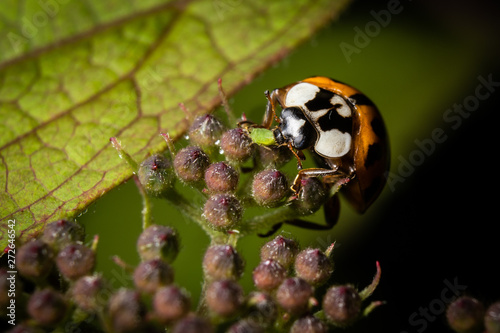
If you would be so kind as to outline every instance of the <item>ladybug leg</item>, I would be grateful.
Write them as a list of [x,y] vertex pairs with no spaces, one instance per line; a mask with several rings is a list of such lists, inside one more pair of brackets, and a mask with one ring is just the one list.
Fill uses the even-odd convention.
[[269,231],[264,234],[258,234],[259,237],[266,237],[270,236],[280,229],[283,223],[299,227],[304,229],[315,230],[329,230],[333,228],[336,224],[340,215],[340,203],[338,195],[334,195],[327,200],[324,205],[324,212],[325,220],[326,224],[319,224],[311,222],[306,220],[298,219],[287,220],[282,223],[279,223],[273,226]]
[[271,126],[273,121],[273,117],[279,124],[280,120],[276,115],[276,105],[279,104],[278,99],[278,95],[277,90],[273,90],[272,92],[266,91],[265,90],[265,95],[268,101],[264,117],[262,124],[262,127],[269,129]]
[[272,235],[280,229],[283,223],[277,223],[267,232],[263,234],[259,233],[258,236],[263,238],[268,237]]
[[351,177],[338,170],[338,168],[331,169],[317,168],[309,168],[307,169],[303,169],[299,171],[292,185],[291,190],[298,194],[301,187],[301,182],[303,178],[312,177],[323,177],[323,181],[326,183],[332,184],[337,182],[343,179],[348,179]]

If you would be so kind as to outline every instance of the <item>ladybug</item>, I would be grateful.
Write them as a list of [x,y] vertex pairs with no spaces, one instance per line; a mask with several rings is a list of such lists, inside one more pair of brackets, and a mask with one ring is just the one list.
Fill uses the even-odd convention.
[[[272,130],[277,145],[287,145],[298,159],[300,169],[291,188],[296,192],[300,191],[301,179],[305,177],[322,177],[324,182],[328,184],[341,186],[340,191],[357,212],[363,213],[378,197],[386,182],[385,175],[389,167],[389,142],[383,120],[374,103],[358,90],[344,83],[323,76],[315,76],[265,93],[268,101],[262,127],[270,130],[274,118],[279,125]],[[319,167],[303,169],[300,162],[303,157],[301,150],[310,149]],[[276,108],[281,107],[281,114],[277,117]]]

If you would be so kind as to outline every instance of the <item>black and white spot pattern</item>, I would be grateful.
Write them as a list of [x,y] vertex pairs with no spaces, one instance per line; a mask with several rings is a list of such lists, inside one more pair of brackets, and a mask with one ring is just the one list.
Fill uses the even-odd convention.
[[295,106],[300,107],[311,121],[319,130],[319,135],[315,147],[315,151],[319,154],[326,157],[340,157],[348,153],[351,147],[352,134],[352,112],[351,108],[345,100],[340,96],[328,90],[320,88],[313,84],[301,82],[295,85],[288,91],[285,102],[286,107]]

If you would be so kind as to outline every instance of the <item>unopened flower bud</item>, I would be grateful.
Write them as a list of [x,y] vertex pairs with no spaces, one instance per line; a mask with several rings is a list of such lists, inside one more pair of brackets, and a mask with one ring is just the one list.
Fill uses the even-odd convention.
[[301,185],[300,190],[296,199],[292,201],[291,205],[299,215],[310,215],[319,210],[328,198],[329,192],[327,188],[324,184],[319,178],[313,177],[308,177],[301,180]]
[[224,125],[222,124],[220,120],[211,114],[206,114],[197,117],[193,122],[188,132],[188,135],[191,142],[192,143],[204,148],[208,148],[213,147],[220,138],[225,129]]
[[244,300],[244,296],[242,287],[238,283],[233,280],[229,280],[221,280],[215,281],[209,284],[206,290],[206,295],[205,295],[208,308],[214,313],[222,317],[229,317],[235,315],[242,307]]
[[242,217],[243,209],[239,200],[234,196],[229,194],[221,193],[212,196],[207,200],[204,206],[204,211],[203,215],[209,224],[215,229],[224,231],[235,227],[240,221]]
[[353,287],[349,285],[343,286],[333,286],[328,289],[323,300],[323,310],[328,320],[329,320],[334,324],[340,326],[345,326],[350,324],[358,318],[361,310],[361,299],[357,290]]
[[187,183],[195,183],[203,180],[205,171],[210,164],[209,157],[197,146],[188,146],[188,147],[181,149],[176,155],[174,159],[174,167],[178,177],[182,180]]
[[33,319],[42,325],[47,326],[52,326],[57,324],[63,320],[66,315],[68,309],[68,305],[66,300],[62,294],[49,288],[34,292],[29,299],[28,304],[28,312]]
[[264,328],[262,327],[257,323],[253,321],[246,319],[242,319],[233,324],[228,330],[227,333],[265,333]]
[[206,169],[205,174],[205,180],[207,187],[209,191],[214,193],[221,192],[234,192],[236,189],[238,184],[239,176],[238,172],[231,166],[224,162],[218,162],[212,164]]
[[75,222],[70,221],[62,219],[48,224],[45,227],[42,235],[40,239],[51,247],[56,252],[63,248],[70,243],[81,242],[85,239],[85,235],[83,227]]
[[486,329],[486,333],[500,333],[500,302],[496,302],[489,306],[487,310],[485,315],[484,322]]
[[267,207],[274,207],[283,203],[289,192],[289,185],[286,176],[281,172],[275,169],[266,169],[255,175],[252,185],[252,194],[257,204]]
[[446,314],[448,323],[453,330],[458,333],[474,333],[482,331],[483,321],[485,312],[484,307],[477,299],[467,296],[463,296],[458,298],[449,305]]
[[145,293],[152,294],[158,289],[163,286],[173,283],[174,279],[174,272],[172,268],[166,263],[162,260],[158,258],[150,260],[141,262],[136,268],[133,275],[134,283],[138,290]]
[[281,146],[274,148],[267,147],[259,145],[257,146],[258,158],[259,164],[264,168],[279,168],[283,166],[290,161],[293,156],[289,148],[285,146]]
[[255,286],[259,289],[268,291],[276,289],[283,281],[287,275],[287,271],[281,264],[274,260],[270,259],[261,262],[253,271],[253,279]]
[[53,260],[54,256],[53,252],[47,244],[40,240],[33,240],[21,246],[17,252],[16,261],[16,267],[23,276],[36,281],[38,279],[45,278],[49,273],[53,266],[54,262]]
[[328,333],[328,328],[327,324],[322,321],[314,316],[309,315],[304,317],[297,319],[292,326],[289,333]]
[[296,256],[299,251],[299,245],[295,240],[279,235],[264,245],[261,249],[261,260],[263,261],[271,259],[276,261],[281,264],[285,268],[290,267],[294,262]]
[[155,154],[145,159],[140,165],[138,172],[138,178],[147,193],[152,196],[159,197],[173,186],[174,179],[174,172],[170,160],[165,156],[161,154]]
[[244,131],[240,128],[235,128],[227,131],[222,135],[220,144],[226,158],[230,161],[241,163],[245,161],[253,155],[255,149],[252,141]]
[[286,278],[278,288],[276,293],[276,297],[277,301],[284,310],[294,315],[300,315],[308,310],[309,302],[310,299],[313,295],[313,289],[311,285],[304,280],[298,277]]
[[246,312],[249,319],[260,324],[265,327],[271,327],[277,319],[278,315],[278,308],[276,303],[273,297],[266,293],[262,292],[253,292],[249,294],[247,302],[247,308]]
[[203,270],[206,276],[211,280],[232,279],[236,280],[240,278],[244,268],[244,263],[241,257],[231,245],[212,245],[206,251],[203,260]]
[[143,261],[159,258],[171,264],[175,259],[179,251],[180,242],[176,231],[172,227],[157,225],[151,225],[140,234],[137,243],[137,248],[140,256]]
[[76,281],[71,291],[72,299],[75,304],[84,311],[91,312],[97,312],[104,308],[107,301],[108,300],[103,298],[107,293],[110,287],[100,275],[91,275],[87,276],[83,276]]
[[68,245],[59,252],[56,259],[57,266],[62,275],[68,279],[74,280],[89,274],[93,271],[95,263],[95,254],[93,250],[79,243],[75,243]]
[[333,271],[333,266],[330,260],[323,252],[318,249],[313,249],[309,248],[302,251],[298,254],[295,260],[295,270],[297,275],[313,285],[320,285],[324,283],[328,280],[330,276]]
[[153,304],[154,311],[158,318],[164,323],[169,323],[179,319],[187,315],[190,309],[190,298],[184,290],[176,286],[172,285],[158,289],[154,295]]
[[144,327],[146,311],[146,308],[141,299],[139,292],[127,289],[120,289],[113,295],[111,297],[108,304],[108,310],[112,326],[114,332],[135,332],[139,331]]

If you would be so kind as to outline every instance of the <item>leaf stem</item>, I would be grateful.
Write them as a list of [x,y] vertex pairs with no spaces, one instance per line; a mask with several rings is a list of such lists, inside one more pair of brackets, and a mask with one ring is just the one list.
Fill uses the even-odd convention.
[[150,226],[151,226],[152,222],[152,205],[150,199],[143,186],[140,182],[138,177],[134,174],[133,178],[136,185],[142,198],[143,206],[143,208],[141,212],[142,216],[142,229],[144,230]]
[[277,224],[296,217],[296,212],[288,206],[281,206],[283,207],[275,208],[270,212],[263,214],[261,214],[252,218],[245,220],[242,224],[239,230],[241,235],[245,235],[253,233],[263,229],[269,229],[273,226]]

